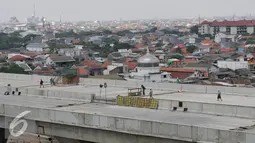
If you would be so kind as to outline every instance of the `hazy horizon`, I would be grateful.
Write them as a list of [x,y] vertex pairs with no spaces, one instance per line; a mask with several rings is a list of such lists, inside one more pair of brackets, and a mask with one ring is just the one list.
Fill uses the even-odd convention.
[[[36,5],[36,16],[42,17],[43,16],[50,20],[59,20],[61,15],[63,21],[96,20],[117,20],[121,19],[125,20],[140,19],[163,18],[165,19],[182,18],[191,18],[198,17],[199,14],[202,17],[224,16],[239,15],[255,15],[255,9],[253,9],[253,5],[255,4],[255,0],[244,0],[240,1],[236,0],[213,0],[215,1],[207,0],[177,0],[179,1],[172,0],[161,0],[157,1],[149,0],[130,0],[126,1],[122,0],[106,0],[108,1],[100,0],[74,0],[70,1],[50,0],[2,0],[0,8],[0,21],[6,21],[10,19],[10,17],[15,16],[21,21],[24,21],[27,17],[32,16],[33,12],[33,5]],[[246,7],[239,7],[244,5]]]

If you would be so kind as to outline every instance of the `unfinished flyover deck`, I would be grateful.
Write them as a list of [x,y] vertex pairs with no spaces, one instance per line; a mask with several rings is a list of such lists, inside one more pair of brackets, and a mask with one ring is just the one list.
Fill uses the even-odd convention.
[[[18,114],[28,110],[32,112],[24,118],[32,121],[36,121],[38,125],[45,125],[49,124],[53,127],[55,126],[59,128],[51,128],[45,129],[45,134],[50,135],[61,136],[61,133],[69,138],[80,140],[85,140],[82,136],[78,136],[75,134],[83,134],[87,137],[80,128],[85,129],[87,133],[91,129],[101,130],[108,132],[114,132],[113,139],[107,139],[110,141],[117,139],[118,134],[122,133],[141,136],[147,136],[172,140],[189,141],[207,141],[223,143],[249,143],[250,138],[255,139],[255,133],[251,130],[254,125],[254,120],[248,119],[244,119],[197,114],[180,112],[170,112],[162,110],[138,109],[139,108],[123,107],[103,104],[87,103],[81,104],[77,102],[78,105],[72,104],[70,107],[65,100],[60,108],[58,105],[60,104],[58,100],[51,99],[51,104],[36,107],[34,101],[38,102],[36,97],[29,97],[25,98],[22,96],[8,96],[0,95],[0,115],[8,117],[14,117]],[[98,141],[103,142],[103,138],[97,138],[97,135],[88,134],[90,135],[89,141],[99,142]],[[245,130],[239,131],[240,127],[252,127],[246,132]],[[40,99],[40,103],[46,103],[50,100],[44,98]],[[26,105],[21,103],[26,99]],[[126,138],[125,140],[130,140],[131,143],[133,139]],[[6,96],[11,99],[6,100]],[[63,106],[64,103],[68,105]],[[239,136],[242,138],[237,138]]]
[[[141,136],[146,142],[156,142],[160,139],[175,140],[190,141],[203,141],[219,143],[253,143],[255,138],[254,135],[255,131],[254,126],[254,95],[248,96],[252,90],[248,89],[244,94],[229,94],[236,89],[225,88],[222,92],[223,102],[217,102],[215,93],[213,88],[209,87],[205,92],[199,90],[204,88],[200,87],[193,88],[199,91],[192,90],[192,85],[187,85],[185,88],[190,90],[183,91],[183,93],[175,93],[179,90],[173,86],[180,86],[171,83],[172,89],[168,89],[168,85],[160,87],[158,83],[150,83],[139,83],[120,81],[93,80],[87,79],[88,83],[70,87],[52,87],[48,86],[43,89],[38,88],[38,81],[33,79],[41,79],[35,76],[29,79],[30,83],[26,83],[25,79],[19,78],[18,83],[13,78],[9,81],[6,77],[2,85],[13,82],[17,86],[22,88],[24,93],[27,91],[37,91],[29,93],[37,93],[32,96],[28,94],[12,97],[18,102],[15,105],[8,102],[1,103],[3,113],[2,116],[8,116],[13,117],[21,112],[25,110],[30,110],[33,112],[24,118],[28,120],[36,120],[37,125],[43,125],[46,129],[46,133],[57,136],[64,136],[81,140],[88,140],[101,143],[116,142],[142,142]],[[138,87],[142,84],[160,94],[153,97],[159,99],[159,109],[168,109],[166,110],[157,110],[143,109],[102,104],[89,103],[90,93],[99,93],[98,85],[108,81],[108,86],[112,91],[108,91],[109,97],[113,98],[119,94],[126,94],[128,87]],[[64,98],[55,99],[50,96],[42,96],[38,90],[47,90],[47,95],[53,95],[48,93],[59,92],[78,92],[82,96],[87,96],[86,100],[80,100],[81,104],[71,104],[64,106],[58,106],[54,108],[51,106],[46,107],[34,106],[33,102],[34,98],[38,98],[45,103],[47,98],[53,101],[58,100],[77,101],[68,100]],[[188,112],[178,111],[180,112],[172,112],[172,106],[178,106],[179,101],[183,102],[183,107],[188,107]],[[25,104],[19,103],[20,98],[25,96],[29,96],[24,99],[29,102]],[[32,86],[23,87],[22,86],[26,84],[34,85]],[[126,138],[126,140],[119,139],[118,137]],[[58,94],[60,98],[64,94]],[[68,93],[65,97],[71,96]],[[70,99],[75,98],[72,95]],[[14,77],[19,77],[17,74]],[[103,136],[106,135],[109,139]]]

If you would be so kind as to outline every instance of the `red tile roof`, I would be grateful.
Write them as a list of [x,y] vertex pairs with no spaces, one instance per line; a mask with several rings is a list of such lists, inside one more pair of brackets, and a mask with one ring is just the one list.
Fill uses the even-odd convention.
[[78,73],[80,75],[78,76],[89,75],[89,73],[85,66],[74,66],[73,69],[78,69]]
[[86,66],[90,69],[101,69],[101,66],[100,65],[95,62],[97,61],[92,61],[86,60],[88,61],[84,61],[80,63],[82,66]]
[[135,69],[137,65],[137,63],[133,62],[125,62],[122,64],[128,65],[128,69],[131,70]]
[[186,46],[183,44],[176,44],[177,47],[181,48],[185,48]]
[[126,62],[130,62],[134,59],[131,58],[126,58]]
[[54,73],[55,70],[50,67],[40,67],[43,69],[34,69],[33,73]]
[[232,48],[220,48],[220,52],[233,52],[237,49]]
[[213,45],[213,41],[209,40],[204,40],[200,43],[203,45]]
[[12,57],[11,56],[10,60],[15,61],[21,61],[26,59],[26,57],[20,55],[16,55]]
[[107,62],[103,63],[101,67],[105,69],[107,69],[108,65],[112,65],[112,62]]
[[136,48],[140,48],[146,46],[143,44],[136,44],[135,46]]
[[174,78],[184,79],[192,75],[195,71],[196,70],[190,69],[176,68],[161,68],[160,70],[164,72],[168,72],[172,74],[170,75]]
[[255,20],[246,20],[230,21],[225,20],[223,21],[215,21],[211,22],[205,21],[200,24],[209,24],[211,26],[255,26]]
[[73,41],[71,42],[76,44],[81,42],[82,41],[78,39],[73,39],[75,40],[71,40]]

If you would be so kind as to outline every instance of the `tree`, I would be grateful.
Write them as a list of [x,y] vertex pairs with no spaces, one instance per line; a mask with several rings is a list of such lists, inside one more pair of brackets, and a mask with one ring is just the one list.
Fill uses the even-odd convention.
[[105,29],[101,32],[104,34],[108,34],[106,35],[112,34],[112,31]]
[[122,31],[118,31],[116,34],[119,36],[123,36],[129,33],[132,33],[128,30],[124,30]]
[[255,44],[255,39],[248,39],[246,42],[246,44]]
[[250,34],[249,33],[246,33],[242,34],[242,36],[250,36]]
[[189,53],[193,53],[197,48],[196,46],[187,46],[187,50]]
[[181,48],[178,47],[176,50],[176,53],[182,54],[182,52]]
[[75,37],[76,38],[78,34],[76,33],[72,30],[70,30],[70,31],[58,33],[55,34],[56,38],[60,38],[69,37]]
[[213,39],[215,37],[213,35],[209,34],[202,34],[204,35],[198,34],[200,38],[204,38],[209,37],[207,38]]
[[12,64],[8,67],[2,67],[0,68],[0,72],[7,73],[12,73],[21,74],[25,74],[28,72],[25,72],[23,68],[20,67],[16,64]]
[[193,33],[198,34],[198,30],[199,32],[198,28],[199,30],[198,25],[194,25],[196,26],[192,26],[190,29],[190,33]]
[[114,48],[114,50],[118,51],[116,50],[120,49],[129,49],[133,47],[127,43],[115,43]]
[[161,41],[160,41],[154,46],[158,47],[162,47],[163,46],[163,42]]

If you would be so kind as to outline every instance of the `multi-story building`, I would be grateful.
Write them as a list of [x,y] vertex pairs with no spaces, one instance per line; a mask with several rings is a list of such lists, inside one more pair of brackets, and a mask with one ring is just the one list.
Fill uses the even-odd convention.
[[223,21],[211,21],[213,22],[206,21],[202,22],[199,26],[199,33],[203,35],[206,34],[216,35],[216,34],[220,33],[224,33],[230,35],[234,35],[247,33],[251,34],[255,32],[255,20],[248,20],[230,21],[225,20]]

